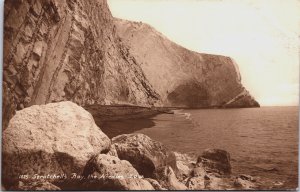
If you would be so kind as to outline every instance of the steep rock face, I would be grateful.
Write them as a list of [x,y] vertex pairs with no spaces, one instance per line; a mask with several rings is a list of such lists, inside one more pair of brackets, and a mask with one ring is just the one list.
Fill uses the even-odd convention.
[[158,100],[158,95],[153,90],[136,61],[129,53],[115,33],[116,29],[109,9],[106,0],[17,0],[13,1],[5,1],[4,42],[4,57],[3,76],[4,84],[3,91],[4,101],[3,110],[10,113],[3,113],[4,125],[7,125],[8,120],[16,109],[20,109],[35,104],[43,104],[57,101],[70,100],[82,105],[98,103],[100,104],[123,103],[142,105],[151,105]]
[[[244,88],[241,83],[241,78],[236,64],[231,58],[223,56],[198,53],[188,50],[176,44],[169,40],[150,26],[146,24],[117,19],[116,18],[117,34],[124,40],[126,45],[130,48],[130,53],[134,55],[138,64],[140,64],[143,71],[154,88],[160,95],[164,105],[169,106],[194,107],[196,108],[201,107],[253,107],[259,105]],[[242,93],[247,93],[240,97],[236,97]],[[235,102],[238,98],[239,102]]]

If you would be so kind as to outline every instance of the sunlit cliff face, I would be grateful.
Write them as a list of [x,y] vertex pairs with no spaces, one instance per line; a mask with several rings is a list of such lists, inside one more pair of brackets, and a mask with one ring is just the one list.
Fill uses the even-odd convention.
[[199,52],[227,55],[232,57],[238,63],[242,78],[242,82],[261,105],[298,105],[299,85],[299,40],[300,2],[295,0],[284,1],[276,0],[256,0],[184,0],[108,0],[113,16],[120,18],[136,21],[141,21],[150,24],[173,41],[189,49]]

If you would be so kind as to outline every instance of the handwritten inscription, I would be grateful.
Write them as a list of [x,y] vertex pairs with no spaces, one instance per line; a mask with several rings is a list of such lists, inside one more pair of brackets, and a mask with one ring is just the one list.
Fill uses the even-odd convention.
[[63,174],[47,174],[43,175],[35,174],[31,175],[25,174],[19,176],[19,179],[26,180],[28,179],[33,180],[43,180],[48,179],[53,180],[60,179],[58,180],[66,179],[79,180],[83,180],[88,179],[86,180],[99,179],[140,179],[144,178],[143,176],[139,175],[131,175],[133,174],[127,175],[116,175],[100,174],[96,174],[98,175],[93,174],[86,176],[81,175],[76,173],[73,173],[69,175]]

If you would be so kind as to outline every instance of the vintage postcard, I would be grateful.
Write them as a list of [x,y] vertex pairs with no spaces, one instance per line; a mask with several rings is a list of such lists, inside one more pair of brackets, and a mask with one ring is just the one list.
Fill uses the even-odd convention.
[[2,162],[1,183],[2,190],[51,190],[74,191],[151,190],[298,190],[299,61],[300,1],[296,0],[61,0],[5,0],[4,7],[3,48],[2,115]]

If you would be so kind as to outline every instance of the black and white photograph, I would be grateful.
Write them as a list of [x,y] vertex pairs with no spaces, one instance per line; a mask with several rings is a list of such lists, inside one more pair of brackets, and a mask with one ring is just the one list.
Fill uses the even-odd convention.
[[243,190],[298,191],[299,116],[300,0],[6,0],[1,2],[1,52],[2,61],[1,82],[2,90],[1,191],[121,191],[150,190],[203,191]]

